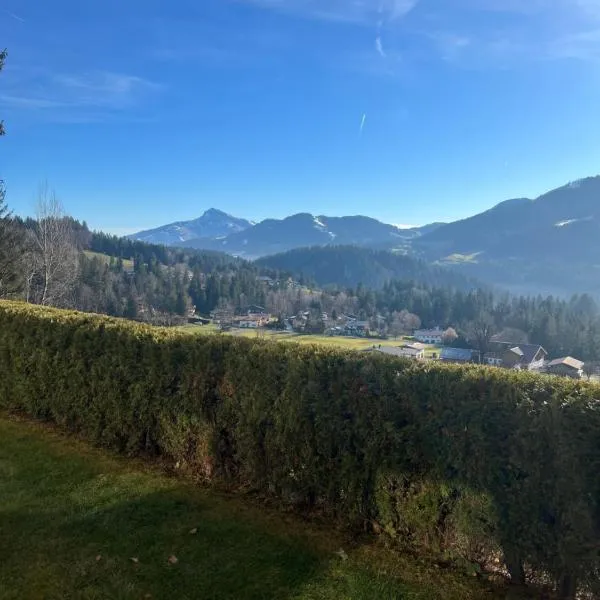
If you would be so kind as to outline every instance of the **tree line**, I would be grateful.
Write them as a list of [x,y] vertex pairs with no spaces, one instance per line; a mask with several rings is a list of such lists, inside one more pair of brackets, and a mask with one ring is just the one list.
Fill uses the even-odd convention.
[[[181,324],[193,310],[206,317],[218,307],[240,312],[250,305],[259,305],[282,320],[302,312],[309,313],[307,332],[322,333],[342,316],[350,314],[369,322],[372,330],[385,337],[410,333],[417,327],[453,327],[458,334],[457,345],[472,346],[484,352],[489,349],[492,336],[502,335],[507,342],[540,344],[553,356],[572,355],[586,361],[600,361],[600,307],[590,295],[576,295],[571,298],[510,296],[489,289],[434,285],[413,280],[391,279],[378,289],[363,286],[319,289],[309,279],[264,267],[217,252],[190,250],[153,245],[90,231],[86,225],[67,216],[54,194],[45,187],[41,190],[36,219],[13,218],[7,209],[3,185],[0,192],[0,297],[20,298],[32,303],[70,308],[162,324]],[[267,285],[259,275],[269,275],[272,279]]]

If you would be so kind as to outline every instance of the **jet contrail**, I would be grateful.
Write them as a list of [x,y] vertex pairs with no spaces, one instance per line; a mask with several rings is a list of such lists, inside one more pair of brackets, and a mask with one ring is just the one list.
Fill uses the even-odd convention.
[[3,12],[10,17],[20,22],[24,23],[25,21],[26,20],[17,15],[13,13],[6,9],[2,9]]
[[362,116],[360,127],[359,135],[362,135],[363,131],[366,122],[366,118],[367,116],[365,112]]

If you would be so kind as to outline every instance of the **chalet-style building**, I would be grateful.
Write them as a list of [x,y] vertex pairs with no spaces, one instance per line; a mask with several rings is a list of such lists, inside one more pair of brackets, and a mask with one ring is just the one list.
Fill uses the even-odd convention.
[[573,378],[574,379],[581,379],[583,376],[584,363],[583,362],[572,357],[565,357],[553,360],[546,365],[546,372],[550,374]]

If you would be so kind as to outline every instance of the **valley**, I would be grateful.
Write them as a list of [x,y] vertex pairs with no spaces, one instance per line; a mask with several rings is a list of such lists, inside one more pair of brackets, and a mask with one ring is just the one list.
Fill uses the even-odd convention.
[[589,177],[563,186],[534,199],[521,198],[505,201],[488,210],[464,220],[446,224],[438,223],[410,229],[402,229],[365,216],[337,217],[316,216],[302,213],[281,220],[269,219],[255,224],[212,209],[195,221],[169,225],[133,235],[133,239],[176,246],[219,251],[252,260],[307,247],[352,246],[389,251],[413,257],[425,263],[453,270],[465,277],[517,293],[567,296],[576,293],[600,294],[600,263],[596,258],[600,253],[600,177]]

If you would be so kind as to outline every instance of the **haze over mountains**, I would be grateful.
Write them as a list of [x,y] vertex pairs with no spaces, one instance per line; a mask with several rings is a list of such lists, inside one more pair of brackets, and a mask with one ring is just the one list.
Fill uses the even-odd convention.
[[257,224],[233,217],[215,209],[207,210],[200,219],[169,225],[130,236],[147,242],[223,251],[235,255],[253,259],[304,247],[342,245],[384,249],[416,256],[428,262],[450,266],[466,274],[515,291],[541,293],[600,292],[600,177],[592,177],[568,184],[534,199],[523,198],[508,200],[484,212],[450,224],[434,224],[411,229],[402,229],[365,216],[337,217],[316,216],[302,213],[280,220],[268,219]]

